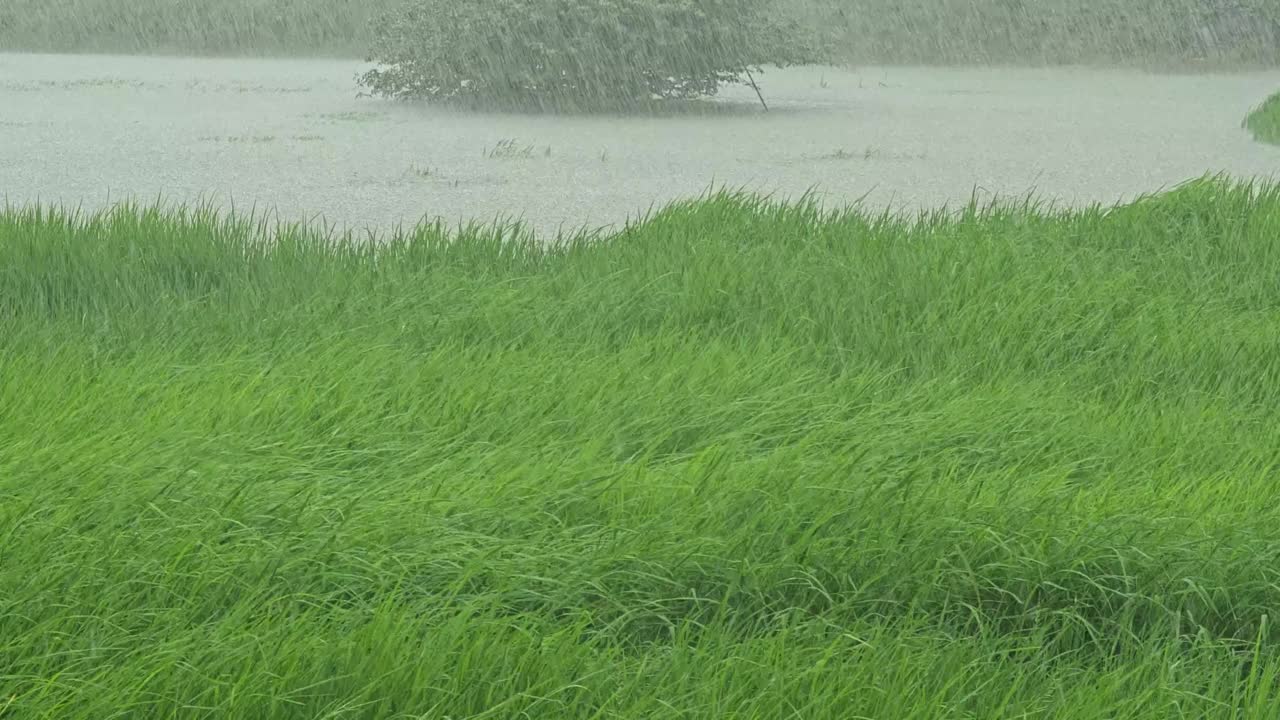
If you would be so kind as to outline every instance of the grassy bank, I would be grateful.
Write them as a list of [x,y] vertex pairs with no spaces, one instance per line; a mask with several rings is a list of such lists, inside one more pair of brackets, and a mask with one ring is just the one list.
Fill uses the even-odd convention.
[[1271,97],[1249,115],[1245,121],[1245,125],[1259,141],[1275,144],[1280,144],[1280,93]]
[[[1059,0],[1050,4],[1028,0],[840,0],[792,0],[799,10],[837,32],[846,61],[862,63],[1099,63],[1143,64],[1161,68],[1189,65],[1208,67],[1280,64],[1280,10],[1269,0]],[[99,52],[363,57],[370,45],[368,20],[400,0],[211,0],[195,3],[178,0],[8,0],[0,5],[0,49],[63,52]]]
[[293,229],[274,235],[248,221],[126,208],[87,218],[24,208],[0,213],[0,695],[5,717],[500,718],[1275,718],[1280,711],[1280,491],[1276,428],[1280,426],[1280,189],[1206,180],[1117,209],[1058,212],[1025,204],[908,221],[723,195],[673,206],[607,242],[542,249],[527,237],[474,228],[450,243],[430,227],[373,247]]

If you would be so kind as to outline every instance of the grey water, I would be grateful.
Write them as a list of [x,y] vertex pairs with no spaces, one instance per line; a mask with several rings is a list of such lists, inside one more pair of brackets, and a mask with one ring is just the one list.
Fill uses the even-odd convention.
[[1080,68],[807,67],[770,71],[758,78],[770,104],[767,113],[749,87],[728,87],[715,100],[690,103],[663,113],[627,116],[478,113],[357,96],[358,62],[334,60],[149,58],[122,56],[0,54],[0,192],[9,203],[40,201],[94,209],[122,199],[184,203],[199,200],[354,228],[380,228],[438,218],[448,222],[522,219],[543,235],[569,228],[611,226],[675,199],[698,195],[713,187],[745,188],[790,198],[810,190],[827,205],[859,201],[868,207],[904,210],[962,204],[977,195],[1036,196],[1067,205],[1116,202],[1209,172],[1274,179],[1280,172],[1280,149],[1255,142],[1241,126],[1242,117],[1280,86],[1280,71],[1203,74],[1156,74],[1135,70]]

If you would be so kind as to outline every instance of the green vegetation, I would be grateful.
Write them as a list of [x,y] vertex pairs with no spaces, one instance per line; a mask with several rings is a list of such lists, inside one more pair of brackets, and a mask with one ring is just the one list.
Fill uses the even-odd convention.
[[294,55],[357,58],[366,54],[371,38],[367,27],[372,16],[400,0],[205,0],[193,3],[187,0],[5,0],[0,3],[0,49],[51,52],[83,52],[221,55]]
[[1280,93],[1272,96],[1246,118],[1245,125],[1259,141],[1276,144],[1280,144]]
[[1272,719],[1280,715],[1280,498],[1276,430],[1280,425],[1280,188],[1208,178],[1119,208],[1058,211],[1025,202],[907,220],[722,194],[672,206],[598,243],[583,235],[546,247],[516,227],[422,228],[375,243],[198,212],[121,208],[93,217],[14,207],[0,214],[0,716],[68,720],[114,717],[376,718],[1182,718]]
[[[866,63],[951,64],[1113,64],[1145,66],[1161,70],[1183,66],[1226,67],[1280,64],[1280,5],[1271,0],[1051,0],[850,0],[832,4],[837,10],[823,12],[824,24],[847,28],[844,43],[850,62]],[[806,0],[819,5],[825,0]]]
[[715,95],[723,84],[755,82],[751,70],[830,61],[817,32],[780,7],[778,0],[491,0],[462,4],[451,0],[409,0],[401,7],[378,18],[374,28],[374,45],[369,57],[380,66],[361,75],[360,82],[374,94],[389,97],[478,102],[484,105],[543,110],[618,110],[647,105],[655,100],[685,100]]
[[[1011,0],[789,0],[800,9],[842,35],[839,50],[845,61],[863,63],[1137,63],[1163,67],[1190,62],[1214,67],[1241,64],[1280,64],[1280,6],[1269,0]],[[400,5],[402,0],[204,0],[5,0],[0,3],[0,48],[44,51],[165,52],[209,54],[277,54],[364,57],[374,42],[369,21]]]

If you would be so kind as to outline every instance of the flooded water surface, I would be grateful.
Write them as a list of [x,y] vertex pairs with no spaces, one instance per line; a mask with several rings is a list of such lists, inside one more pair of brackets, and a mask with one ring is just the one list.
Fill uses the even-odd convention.
[[1280,71],[1208,75],[1163,75],[1124,70],[1068,69],[804,68],[768,72],[761,80],[768,113],[750,88],[729,87],[713,102],[679,106],[662,115],[542,115],[464,112],[357,96],[359,63],[346,61],[147,58],[0,54],[0,192],[10,202],[45,201],[92,207],[127,198],[184,202],[203,198],[226,206],[272,208],[284,219],[321,218],[340,225],[381,228],[438,216],[450,222],[521,217],[541,232],[618,223],[648,208],[724,185],[793,196],[811,189],[830,204],[861,200],[870,206],[906,209],[963,203],[974,195],[1035,193],[1062,203],[1114,202],[1213,171],[1248,177],[1280,173],[1280,149],[1255,143],[1241,127],[1242,117],[1280,85]]

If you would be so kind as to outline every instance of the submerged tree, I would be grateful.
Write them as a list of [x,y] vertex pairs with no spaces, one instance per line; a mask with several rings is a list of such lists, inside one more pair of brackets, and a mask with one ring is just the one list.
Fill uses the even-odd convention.
[[469,100],[512,107],[564,110],[628,107],[656,99],[683,99],[714,95],[723,83],[754,83],[753,70],[825,61],[828,52],[818,32],[780,10],[774,0],[466,0],[411,0],[375,21],[370,61],[379,65],[359,78],[372,93],[388,97]]

